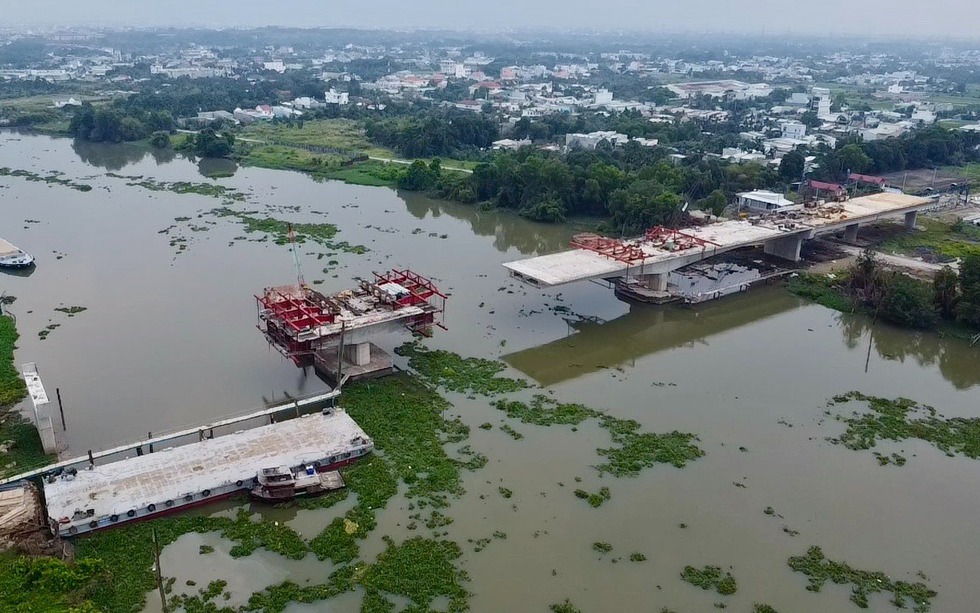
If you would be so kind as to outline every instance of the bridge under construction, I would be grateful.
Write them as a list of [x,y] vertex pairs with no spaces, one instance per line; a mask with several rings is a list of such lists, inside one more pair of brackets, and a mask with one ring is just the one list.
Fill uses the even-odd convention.
[[650,228],[641,237],[629,239],[608,238],[592,234],[581,234],[574,236],[567,251],[504,263],[511,276],[536,287],[552,287],[576,282],[605,279],[623,279],[641,283],[653,298],[671,298],[667,282],[669,273],[683,267],[726,252],[750,246],[763,246],[765,253],[792,262],[799,262],[802,243],[820,235],[843,231],[848,241],[856,240],[859,226],[886,219],[904,217],[907,228],[914,228],[919,211],[935,206],[931,199],[901,194],[883,192],[839,202],[832,202],[803,207],[797,210],[738,220],[728,220],[684,229]]

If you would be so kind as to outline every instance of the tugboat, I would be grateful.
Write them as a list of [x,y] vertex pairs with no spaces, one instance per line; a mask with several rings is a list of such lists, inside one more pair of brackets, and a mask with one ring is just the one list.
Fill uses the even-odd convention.
[[27,253],[3,239],[0,239],[0,268],[20,269],[27,268],[33,265],[35,260],[31,254]]
[[291,501],[297,497],[318,495],[346,487],[343,479],[338,471],[318,472],[315,466],[308,465],[292,473],[287,466],[267,468],[262,469],[257,476],[257,483],[250,491],[251,497],[262,502],[274,503]]

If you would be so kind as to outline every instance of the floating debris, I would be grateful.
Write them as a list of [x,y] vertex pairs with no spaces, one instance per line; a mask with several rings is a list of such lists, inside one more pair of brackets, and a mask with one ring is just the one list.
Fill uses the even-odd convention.
[[713,588],[721,595],[729,595],[734,594],[737,590],[737,584],[733,576],[728,572],[723,572],[721,568],[717,566],[705,566],[701,570],[689,565],[686,566],[681,574],[681,578],[685,581],[705,590],[709,590]]

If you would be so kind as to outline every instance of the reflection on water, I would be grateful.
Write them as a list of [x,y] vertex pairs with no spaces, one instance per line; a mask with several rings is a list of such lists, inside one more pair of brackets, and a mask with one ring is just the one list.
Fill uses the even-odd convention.
[[177,154],[171,149],[148,148],[130,144],[94,143],[72,138],[71,143],[72,149],[84,163],[111,171],[119,171],[128,165],[137,163],[149,156],[159,165],[168,163],[174,160]]
[[198,172],[203,176],[209,178],[221,178],[234,176],[238,169],[238,164],[233,160],[221,158],[202,158],[197,164]]
[[872,328],[872,321],[864,315],[842,313],[838,318],[846,345],[850,348],[867,347],[869,341],[877,356],[886,360],[895,360],[903,363],[908,359],[913,359],[921,366],[937,365],[944,378],[961,391],[980,384],[980,372],[976,367],[980,359],[980,347],[970,347],[963,341],[945,339],[933,333],[914,333],[883,323],[878,323]]
[[569,336],[544,345],[503,356],[503,360],[544,386],[554,385],[602,369],[622,366],[650,354],[667,349],[707,344],[708,337],[754,322],[759,321],[798,307],[801,302],[784,291],[761,290],[714,301],[694,308],[632,304],[628,313],[610,321],[603,322],[586,319],[568,318]]
[[445,214],[468,223],[473,233],[479,236],[494,236],[494,248],[504,253],[513,248],[524,254],[539,254],[552,253],[566,248],[573,232],[568,227],[530,222],[509,211],[495,210],[483,210],[479,205],[468,205],[432,199],[416,193],[400,191],[399,196],[404,199],[409,213],[421,221],[428,216],[437,217]]

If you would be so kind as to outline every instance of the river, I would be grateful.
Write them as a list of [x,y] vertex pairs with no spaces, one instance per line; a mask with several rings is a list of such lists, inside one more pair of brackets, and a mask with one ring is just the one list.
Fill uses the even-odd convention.
[[[584,611],[706,611],[722,600],[734,611],[750,611],[754,602],[767,602],[781,612],[852,611],[848,588],[829,584],[819,594],[805,591],[805,578],[787,568],[786,559],[818,544],[829,557],[914,582],[921,570],[939,593],[933,611],[974,611],[979,593],[973,577],[980,562],[980,463],[909,441],[886,448],[905,451],[908,465],[880,467],[870,453],[850,451],[825,441],[844,428],[824,415],[829,397],[852,390],[888,397],[906,396],[934,406],[947,416],[977,416],[980,405],[980,348],[900,330],[812,305],[772,286],[691,308],[629,306],[590,282],[544,292],[509,280],[501,262],[562,249],[572,233],[568,228],[535,224],[512,215],[376,188],[315,181],[302,174],[251,168],[221,167],[234,176],[211,181],[201,174],[215,170],[185,158],[124,145],[96,145],[4,131],[0,135],[0,165],[91,185],[91,192],[12,176],[0,177],[0,236],[37,256],[37,268],[28,276],[0,274],[0,291],[18,298],[12,306],[21,334],[15,360],[37,363],[48,390],[62,390],[71,455],[261,406],[264,400],[326,388],[271,351],[256,328],[255,293],[267,286],[293,282],[296,274],[288,248],[247,235],[236,218],[207,215],[222,201],[205,195],[152,191],[111,174],[224,185],[248,196],[235,206],[295,222],[335,223],[338,239],[369,248],[365,255],[342,252],[318,259],[321,248],[310,242],[299,248],[305,277],[323,292],[340,291],[371,272],[406,266],[435,279],[450,295],[446,326],[425,344],[470,356],[498,358],[563,401],[580,402],[641,423],[645,431],[695,431],[707,456],[681,469],[659,464],[633,478],[598,477],[595,448],[608,445],[608,432],[584,423],[577,431],[517,424],[524,440],[476,427],[502,417],[486,400],[446,394],[471,430],[470,446],[491,458],[485,469],[466,474],[466,494],[452,504],[449,537],[463,545],[473,611],[540,611],[567,598]],[[186,578],[233,578],[228,586],[238,604],[264,585],[327,575],[313,557],[295,563],[265,551],[234,561],[216,535],[188,535],[163,551],[163,567],[183,585]],[[686,564],[731,566],[740,589],[724,598],[679,581]],[[379,527],[362,547],[368,559],[383,549],[381,535],[403,538],[404,501],[379,514]],[[282,518],[310,538],[346,506],[325,511],[293,512]],[[609,485],[613,498],[597,510],[570,496],[574,477],[586,491]],[[289,611],[357,611],[360,599],[352,594],[328,603],[289,607]],[[509,534],[477,554],[465,544],[495,530]],[[376,339],[388,351],[409,338],[407,334]],[[609,542],[614,552],[601,557],[590,548],[594,541]],[[892,610],[885,595],[871,599],[871,611]],[[87,307],[73,318],[54,310],[62,305]],[[203,542],[217,547],[214,556],[197,555]],[[625,559],[634,550],[649,558],[641,564]],[[509,500],[496,494],[502,484],[515,493]],[[59,323],[43,340],[37,332]]]

